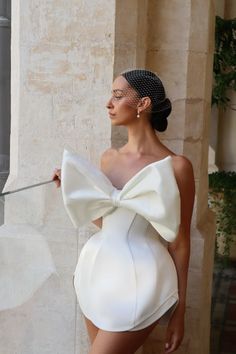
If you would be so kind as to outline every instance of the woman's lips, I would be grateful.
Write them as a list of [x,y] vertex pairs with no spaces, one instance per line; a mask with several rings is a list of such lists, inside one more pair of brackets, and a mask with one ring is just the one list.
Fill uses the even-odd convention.
[[114,117],[116,115],[109,112],[109,116],[112,117]]

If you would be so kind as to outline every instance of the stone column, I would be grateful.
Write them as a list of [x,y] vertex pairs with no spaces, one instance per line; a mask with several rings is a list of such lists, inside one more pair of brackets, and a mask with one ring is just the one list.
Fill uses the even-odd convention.
[[[162,141],[177,153],[186,155],[193,163],[196,186],[196,196],[191,235],[191,255],[188,284],[185,337],[181,346],[176,353],[209,354],[211,291],[214,251],[214,219],[208,208],[207,198],[208,190],[208,148],[209,122],[211,110],[212,72],[213,61],[214,33],[215,14],[213,1],[209,0],[191,1],[167,1],[161,0],[155,1],[149,0],[149,23],[147,61],[147,67],[158,73],[166,85],[167,92],[173,103],[173,112],[169,120],[169,126],[166,132],[161,135]],[[144,347],[144,354],[156,352],[164,347],[164,329],[157,327]]]
[[[220,113],[218,108],[215,104],[212,108],[212,111],[210,125],[209,143],[208,164],[208,172],[211,173],[219,170],[216,159],[217,155],[217,148],[219,137],[218,139],[219,123],[219,115]],[[225,6],[225,1],[223,0],[215,0],[215,15],[224,18]]]
[[[141,68],[145,67],[147,40],[147,25],[148,19],[147,15],[148,7],[148,0],[120,0],[116,2],[115,36],[115,46],[114,69],[114,77],[123,71],[135,68]],[[126,129],[123,127],[112,127],[112,139],[111,143],[113,147],[118,147],[124,144],[127,139]],[[130,13],[130,17],[126,15]]]
[[[88,2],[75,0],[64,1],[46,0],[28,0],[22,1],[12,0],[12,102],[11,147],[10,174],[4,190],[10,190],[50,179],[55,167],[60,167],[63,148],[68,145],[97,164],[101,151],[110,146],[110,121],[105,110],[105,102],[109,96],[113,73],[115,1],[93,0]],[[94,230],[92,226],[77,231],[73,227],[64,210],[61,193],[53,184],[52,184],[6,196],[4,225],[0,229],[0,242],[5,242],[8,236],[12,238],[13,245],[18,236],[17,227],[23,232],[28,230],[29,225],[41,233],[46,240],[54,260],[58,276],[51,276],[26,303],[16,308],[0,312],[0,334],[1,352],[8,354],[16,353],[29,354],[55,353],[60,354],[84,354],[87,350],[88,340],[81,314],[78,308],[72,282],[72,277],[81,247]],[[25,253],[22,244],[18,252]]]
[[[229,106],[224,112],[223,108],[218,110],[219,119],[217,148],[216,157],[216,161],[219,169],[227,171],[236,171],[236,159],[235,155],[236,147],[235,137],[236,125],[236,92],[232,90],[228,90],[228,96],[230,99]],[[232,19],[236,17],[236,2],[231,0],[224,0],[224,10],[219,15],[226,19]]]

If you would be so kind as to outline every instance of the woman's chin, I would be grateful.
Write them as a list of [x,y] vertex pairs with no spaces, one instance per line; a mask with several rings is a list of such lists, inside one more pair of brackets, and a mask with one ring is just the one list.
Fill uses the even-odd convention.
[[112,121],[111,119],[111,124],[115,126],[119,126],[124,125],[121,121],[113,119]]
[[117,126],[124,126],[128,124],[128,120],[123,118],[120,118],[116,115],[109,115],[110,119],[112,125]]
[[118,120],[116,116],[111,116],[110,114],[110,120],[112,124],[119,124],[119,118]]

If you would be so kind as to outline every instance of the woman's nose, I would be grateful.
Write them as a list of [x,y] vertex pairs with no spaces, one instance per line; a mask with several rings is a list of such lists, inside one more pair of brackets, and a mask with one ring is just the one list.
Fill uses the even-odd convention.
[[113,108],[112,99],[113,98],[110,98],[107,103],[106,106],[106,108],[110,109],[112,106]]

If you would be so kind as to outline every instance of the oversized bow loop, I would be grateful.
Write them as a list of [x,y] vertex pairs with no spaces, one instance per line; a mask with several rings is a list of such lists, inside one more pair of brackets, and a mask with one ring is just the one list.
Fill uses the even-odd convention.
[[170,156],[160,161],[157,161],[146,166],[127,182],[121,190],[116,189],[105,175],[97,168],[88,161],[75,153],[64,150],[61,175],[63,202],[74,226],[79,227],[102,216],[103,217],[112,212],[119,207],[130,209],[141,215],[150,222],[163,238],[170,242],[174,240],[177,235],[180,221],[180,204],[179,193],[174,174]]

